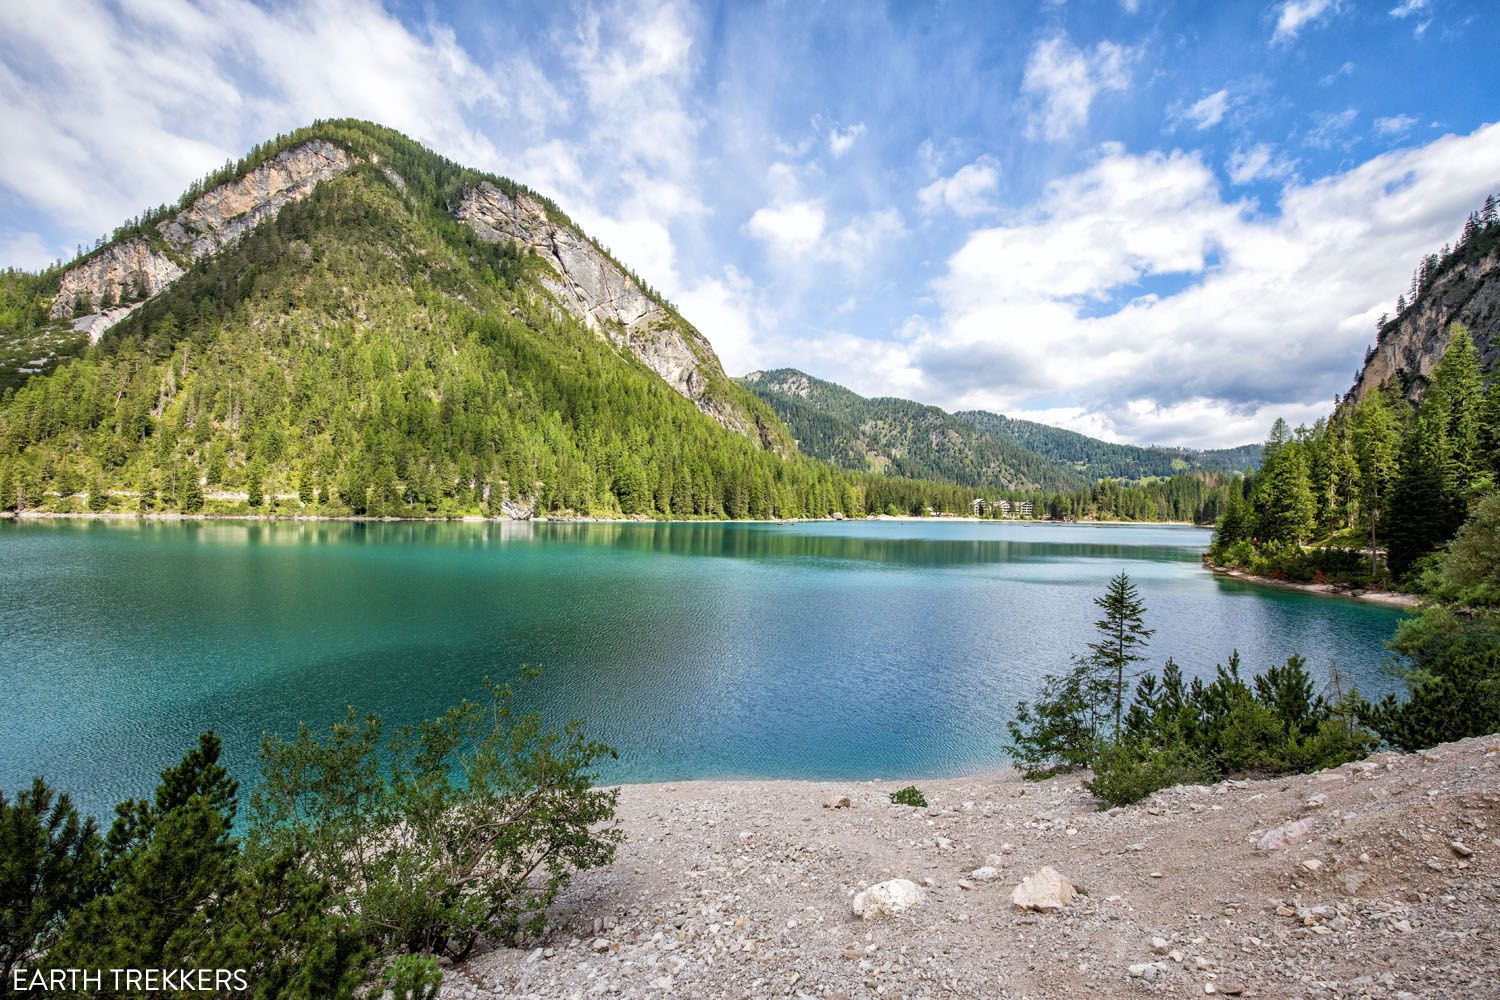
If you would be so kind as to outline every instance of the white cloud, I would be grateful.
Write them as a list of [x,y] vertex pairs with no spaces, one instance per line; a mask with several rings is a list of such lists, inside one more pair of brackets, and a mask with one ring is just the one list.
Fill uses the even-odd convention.
[[1463,136],[1447,136],[1420,148],[1388,152],[1342,174],[1284,188],[1275,217],[1260,217],[1249,204],[1226,201],[1211,171],[1194,153],[1133,154],[1107,145],[1090,168],[1055,183],[1024,220],[976,230],[951,260],[938,286],[941,319],[906,343],[907,369],[920,372],[919,397],[958,408],[975,406],[1026,415],[1071,413],[1070,426],[1106,423],[1125,440],[1217,444],[1258,439],[1277,414],[1299,422],[1326,412],[1331,394],[1346,389],[1375,319],[1403,286],[1412,262],[1452,237],[1458,223],[1493,184],[1491,165],[1500,159],[1500,124]]
[[827,216],[820,201],[803,199],[757,209],[744,228],[749,234],[765,243],[772,252],[785,258],[796,258],[813,251],[823,236]]
[[1173,117],[1192,123],[1197,130],[1202,131],[1217,125],[1222,121],[1230,106],[1230,99],[1227,89],[1220,89],[1201,98],[1191,105],[1176,113]]
[[1339,0],[1286,0],[1279,8],[1272,38],[1273,43],[1289,44],[1294,40],[1303,28],[1337,12],[1340,6]]
[[772,320],[760,309],[753,282],[735,268],[729,266],[721,275],[708,278],[678,294],[677,304],[683,315],[709,338],[726,372],[735,375],[778,363],[774,357],[768,357],[768,330]]
[[850,150],[856,141],[865,131],[866,126],[862,123],[857,123],[841,129],[836,126],[830,128],[827,139],[830,153],[834,158],[840,158]]
[[1139,12],[1141,5],[1141,0],[1121,0],[1121,7],[1125,12],[1133,14]]
[[1412,126],[1416,124],[1417,119],[1409,115],[1402,114],[1393,116],[1376,118],[1374,123],[1377,133],[1388,136],[1395,136],[1403,134],[1410,130]]
[[973,162],[965,165],[949,176],[940,177],[918,191],[918,201],[924,212],[933,213],[944,209],[960,216],[980,215],[994,210],[1000,172],[999,162],[992,157],[983,156]]
[[1395,18],[1405,18],[1420,13],[1428,8],[1429,0],[1404,0],[1389,10],[1389,15]]
[[8,236],[0,241],[0,266],[15,267],[27,270],[39,270],[49,265],[55,260],[72,253],[60,253],[48,246],[42,235],[32,232],[22,232]]
[[1032,99],[1033,105],[1028,124],[1028,134],[1056,141],[1067,138],[1086,123],[1091,105],[1097,95],[1103,92],[1125,90],[1129,84],[1128,66],[1137,56],[1136,51],[1108,41],[1101,42],[1090,52],[1079,49],[1063,34],[1040,41],[1030,54],[1023,79],[1022,91]]
[[1296,161],[1283,158],[1268,144],[1261,143],[1247,149],[1237,148],[1229,157],[1226,168],[1232,183],[1236,185],[1244,185],[1260,180],[1283,180],[1295,173]]

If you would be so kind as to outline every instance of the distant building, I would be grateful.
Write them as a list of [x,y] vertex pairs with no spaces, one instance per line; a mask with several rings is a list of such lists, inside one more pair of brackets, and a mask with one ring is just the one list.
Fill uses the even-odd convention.
[[974,498],[971,502],[971,509],[974,517],[983,517],[988,504],[984,498]]
[[1011,505],[1009,501],[1003,499],[996,502],[994,506],[999,512],[1001,517],[1007,517],[1011,516]]
[[1028,500],[1020,503],[1019,508],[1019,516],[1023,518],[1032,518],[1034,510],[1032,502]]

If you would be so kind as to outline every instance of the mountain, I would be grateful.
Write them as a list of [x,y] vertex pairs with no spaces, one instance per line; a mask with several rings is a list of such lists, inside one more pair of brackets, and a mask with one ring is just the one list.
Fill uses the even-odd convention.
[[1192,473],[1242,473],[1259,463],[1260,445],[1211,451],[1112,444],[1069,431],[979,410],[949,414],[936,407],[894,398],[866,398],[792,368],[750,373],[740,381],[772,406],[805,452],[847,468],[942,479],[968,485],[1023,491],[1080,489],[1103,477],[1136,480]]
[[1500,372],[1500,218],[1493,195],[1481,211],[1471,215],[1456,246],[1425,257],[1416,270],[1407,293],[1399,296],[1395,318],[1382,316],[1376,343],[1369,348],[1347,397],[1356,401],[1394,378],[1413,403],[1422,395],[1435,365],[1447,347],[1451,323],[1465,324],[1475,345],[1484,371]]
[[753,372],[738,380],[773,408],[806,453],[848,469],[946,481],[971,486],[1016,491],[1062,491],[1087,487],[1088,480],[1009,440],[991,435],[936,407],[891,397],[866,399],[845,388],[792,369]]
[[1182,447],[1149,446],[1145,447],[1107,442],[1075,432],[1039,423],[976,410],[957,412],[955,416],[992,435],[1012,441],[1053,462],[1095,479],[1108,478],[1138,480],[1194,473],[1242,473],[1253,470],[1260,464],[1262,446],[1258,443],[1223,449],[1199,450]]
[[193,186],[176,205],[149,210],[78,259],[37,274],[8,270],[0,280],[0,358],[9,365],[0,406],[0,508],[93,509],[447,516],[503,512],[758,517],[861,513],[866,500],[882,509],[958,509],[973,493],[954,487],[854,476],[798,454],[787,428],[764,401],[726,377],[706,338],[550,203],[515,182],[461,167],[389,129],[341,119],[276,138]]

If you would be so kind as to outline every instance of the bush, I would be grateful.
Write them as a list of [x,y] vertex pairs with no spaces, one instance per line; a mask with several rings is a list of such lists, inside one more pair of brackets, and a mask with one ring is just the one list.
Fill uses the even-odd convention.
[[310,866],[330,882],[333,910],[359,927],[377,950],[465,958],[482,934],[509,939],[544,928],[544,911],[576,872],[610,863],[622,834],[612,825],[618,792],[593,788],[592,766],[615,751],[585,737],[579,723],[570,723],[562,733],[544,731],[537,716],[516,716],[510,687],[491,686],[488,703],[465,702],[436,719],[402,729],[382,747],[382,720],[375,715],[359,720],[353,711],[322,740],[303,726],[294,740],[266,737],[261,754],[264,779],[252,800],[251,846],[259,853],[291,843],[306,845]]
[[393,1000],[436,1000],[444,977],[435,958],[429,956],[403,955],[395,959],[387,971],[386,982]]
[[895,804],[919,808],[926,808],[928,803],[918,786],[911,785],[889,794],[890,801]]
[[1361,717],[1385,740],[1409,752],[1445,742],[1489,734],[1500,730],[1500,616],[1492,612],[1471,612],[1435,605],[1401,624],[1388,646],[1406,659],[1404,669],[1409,695],[1404,702],[1391,695],[1378,704],[1364,706]]
[[1161,747],[1142,742],[1123,741],[1105,745],[1095,759],[1093,777],[1084,783],[1090,792],[1110,806],[1124,805],[1136,802],[1163,788],[1190,783],[1204,783],[1215,779],[1215,769],[1203,756],[1180,741]]

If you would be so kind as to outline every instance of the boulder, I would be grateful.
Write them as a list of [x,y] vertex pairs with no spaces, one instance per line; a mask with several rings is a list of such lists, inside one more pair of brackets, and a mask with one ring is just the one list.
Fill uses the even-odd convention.
[[1050,867],[1044,866],[1036,873],[1025,878],[1013,891],[1012,902],[1017,908],[1035,910],[1062,910],[1070,904],[1076,893],[1075,887],[1069,879]]
[[823,804],[823,808],[828,809],[842,809],[851,807],[851,801],[848,795],[843,795],[825,800]]
[[1306,836],[1311,830],[1313,826],[1313,821],[1310,817],[1304,819],[1288,822],[1265,833],[1256,843],[1256,849],[1265,851],[1279,849]]
[[857,894],[853,900],[852,906],[854,914],[864,919],[873,919],[902,912],[925,902],[925,892],[915,883],[906,879],[893,879],[873,885]]

